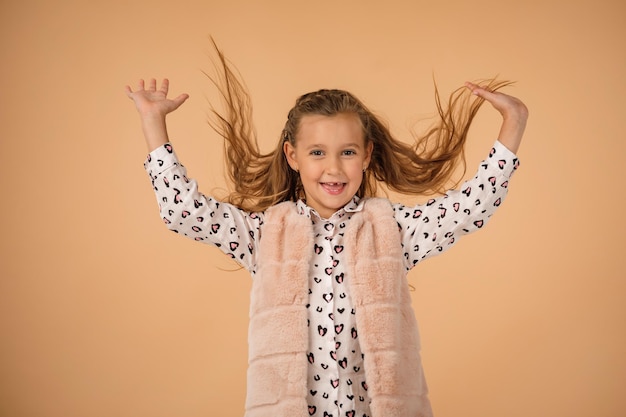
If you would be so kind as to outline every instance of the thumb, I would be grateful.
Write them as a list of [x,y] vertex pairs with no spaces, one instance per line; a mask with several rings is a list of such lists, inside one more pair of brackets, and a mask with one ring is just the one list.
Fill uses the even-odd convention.
[[189,97],[189,95],[187,94],[181,94],[172,100],[173,104],[174,104],[173,109],[174,110],[181,106]]

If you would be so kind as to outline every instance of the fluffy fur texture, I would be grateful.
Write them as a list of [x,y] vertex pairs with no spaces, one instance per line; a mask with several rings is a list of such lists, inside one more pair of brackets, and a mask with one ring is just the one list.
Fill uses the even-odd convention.
[[[388,200],[371,198],[365,201],[364,210],[354,214],[345,232],[348,283],[355,308],[360,341],[365,360],[364,367],[371,403],[372,417],[432,417],[419,353],[420,345],[417,324],[411,304],[405,270],[402,263],[402,250],[393,211]],[[246,406],[246,417],[308,417],[306,397],[308,334],[307,325],[308,277],[314,242],[313,229],[309,219],[298,214],[294,202],[284,202],[267,210],[261,236],[259,257],[262,261],[252,285],[250,313],[248,388]]]

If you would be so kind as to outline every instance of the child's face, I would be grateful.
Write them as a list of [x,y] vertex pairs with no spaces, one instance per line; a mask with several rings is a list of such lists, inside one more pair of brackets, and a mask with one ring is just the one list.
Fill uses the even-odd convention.
[[366,145],[363,130],[358,116],[350,113],[332,116],[310,115],[302,117],[296,136],[295,147],[287,141],[284,146],[284,152],[291,167],[299,172],[308,205],[317,211],[320,216],[327,218],[347,204],[357,192],[363,180],[363,172],[369,164],[373,147],[372,142]]

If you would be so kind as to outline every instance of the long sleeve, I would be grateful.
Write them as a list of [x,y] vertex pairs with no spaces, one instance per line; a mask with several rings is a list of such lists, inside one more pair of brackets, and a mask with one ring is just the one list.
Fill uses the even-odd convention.
[[190,239],[215,246],[251,272],[256,266],[256,243],[258,239],[259,228],[263,221],[262,213],[248,213],[232,205],[218,201],[199,192],[197,182],[193,179],[188,178],[185,167],[180,163],[172,146],[168,143],[150,153],[144,164],[144,168],[150,176],[159,207],[161,217],[169,229]]
[[461,236],[483,228],[495,211],[502,203],[508,191],[509,180],[519,164],[517,157],[497,140],[488,157],[481,162],[475,176],[456,190],[451,190],[441,197],[432,199],[425,203],[412,207],[408,207],[398,204],[394,205],[395,216],[401,230],[405,254],[405,264],[408,270],[427,257],[436,255],[450,248]]

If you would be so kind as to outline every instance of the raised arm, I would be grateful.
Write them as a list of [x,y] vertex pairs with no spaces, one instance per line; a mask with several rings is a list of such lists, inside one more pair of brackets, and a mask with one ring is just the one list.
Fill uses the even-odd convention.
[[518,99],[500,92],[491,92],[473,83],[467,82],[466,87],[470,89],[472,93],[488,101],[502,116],[503,120],[499,134],[498,140],[513,153],[517,153],[519,148],[526,125],[528,114],[528,108]]
[[186,101],[189,96],[186,94],[181,94],[173,99],[167,98],[169,87],[169,82],[167,78],[163,80],[160,88],[157,91],[157,83],[155,79],[148,80],[147,86],[142,78],[139,82],[134,92],[130,86],[126,86],[125,90],[128,97],[133,100],[141,118],[142,128],[149,152],[163,145],[169,141],[166,125],[166,115],[175,110]]

